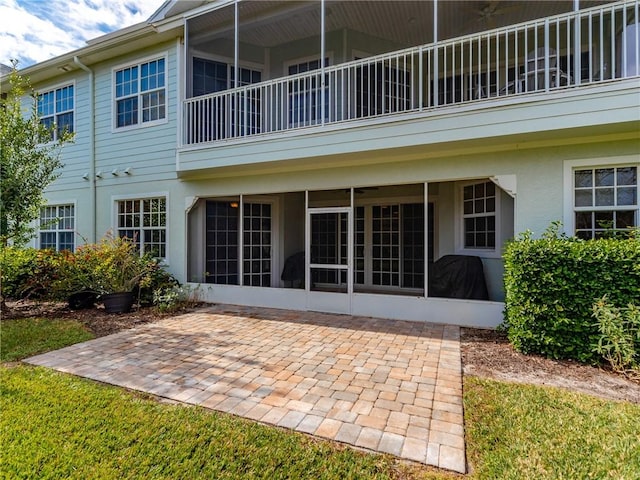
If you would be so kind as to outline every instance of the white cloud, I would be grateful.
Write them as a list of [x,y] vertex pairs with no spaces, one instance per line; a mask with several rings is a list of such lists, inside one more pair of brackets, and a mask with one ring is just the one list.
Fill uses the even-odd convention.
[[17,59],[21,68],[71,51],[84,46],[86,41],[112,31],[144,21],[162,4],[164,0],[0,0],[0,63],[10,64],[11,59]]

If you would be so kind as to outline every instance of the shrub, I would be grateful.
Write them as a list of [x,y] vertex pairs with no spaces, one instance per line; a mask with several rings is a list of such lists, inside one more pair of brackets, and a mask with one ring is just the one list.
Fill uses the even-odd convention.
[[511,342],[517,350],[527,353],[537,353],[553,358],[571,358],[586,362],[597,362],[599,358],[593,347],[598,341],[599,333],[592,319],[592,305],[605,294],[613,306],[620,306],[640,302],[640,239],[636,236],[625,238],[610,238],[584,241],[559,235],[555,224],[539,239],[533,239],[529,231],[507,246],[505,253],[505,325]]
[[606,296],[593,305],[593,315],[597,320],[596,324],[599,334],[599,338],[594,351],[602,356],[616,372],[624,373],[630,370],[638,370],[640,366],[640,308],[632,304],[622,308],[615,307],[608,303]]
[[162,312],[175,312],[189,305],[193,300],[193,293],[191,288],[186,285],[173,285],[154,290],[153,295],[153,304]]
[[151,267],[148,260],[139,256],[136,243],[132,240],[125,237],[114,236],[109,233],[98,243],[84,245],[78,248],[76,256],[79,265],[88,273],[85,288],[103,294],[122,292],[131,292],[137,287],[145,286],[150,280]]
[[51,250],[39,250],[31,248],[24,248],[9,246],[0,248],[0,279],[3,298],[19,299],[28,298],[39,298],[50,295],[51,287],[57,276],[57,270],[60,263],[60,254]]
[[138,291],[139,301],[141,305],[150,306],[155,304],[155,291],[169,289],[179,286],[179,282],[169,273],[168,273],[157,260],[149,254],[143,257],[143,261],[146,265],[148,270],[144,284]]

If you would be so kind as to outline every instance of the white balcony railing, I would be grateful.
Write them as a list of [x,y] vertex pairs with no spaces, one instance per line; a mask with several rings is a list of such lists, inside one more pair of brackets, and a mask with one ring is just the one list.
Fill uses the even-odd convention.
[[182,144],[186,146],[273,133],[313,126],[419,111],[457,104],[575,87],[640,75],[640,45],[639,0],[632,0],[556,16],[367,58],[330,67],[188,99],[183,104],[183,129]]

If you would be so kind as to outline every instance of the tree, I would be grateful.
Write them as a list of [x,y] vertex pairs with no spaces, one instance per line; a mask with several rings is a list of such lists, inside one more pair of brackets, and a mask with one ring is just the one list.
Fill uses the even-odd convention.
[[[37,105],[37,94],[31,90],[28,80],[17,74],[16,63],[8,76],[8,91],[0,96],[0,248],[10,243],[21,245],[33,237],[37,228],[36,221],[45,202],[44,191],[60,174],[63,166],[60,157],[63,144],[71,140],[73,135],[68,132],[60,132],[55,141],[53,134],[54,125],[48,127],[40,122]],[[32,98],[30,113],[23,108],[23,101],[27,95]]]

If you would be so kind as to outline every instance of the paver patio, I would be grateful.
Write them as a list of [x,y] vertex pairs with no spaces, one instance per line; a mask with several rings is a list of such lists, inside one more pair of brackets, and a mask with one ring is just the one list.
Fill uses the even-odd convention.
[[434,324],[224,305],[214,305],[194,313],[174,317],[30,358],[26,362],[187,403],[194,404],[364,448],[464,473],[466,469],[463,421],[461,359],[458,327]]

